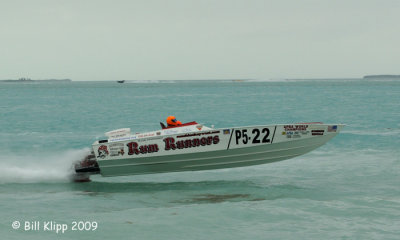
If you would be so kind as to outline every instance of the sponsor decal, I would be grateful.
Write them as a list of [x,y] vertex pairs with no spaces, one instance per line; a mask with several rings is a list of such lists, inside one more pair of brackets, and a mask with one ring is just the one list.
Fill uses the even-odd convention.
[[110,156],[119,156],[119,155],[123,156],[125,152],[124,151],[124,144],[122,143],[113,143],[109,145],[110,151]]
[[128,148],[128,155],[135,155],[151,153],[158,152],[159,150],[159,148],[157,144],[140,145],[136,142],[131,142],[127,144]]
[[164,134],[176,134],[179,132],[175,129],[167,129],[169,130],[164,130]]
[[156,135],[159,135],[157,136],[161,135],[161,132],[156,132]]
[[169,135],[183,133],[192,132],[195,130],[192,128],[172,128],[174,129],[169,129],[163,130],[164,134],[165,135]]
[[282,135],[286,135],[287,138],[301,138],[302,135],[308,135],[309,133],[309,131],[289,131],[285,132],[282,132]]
[[308,125],[284,125],[285,132],[286,131],[306,131],[308,127]]
[[158,137],[145,138],[135,140],[138,142],[140,142],[152,141],[164,138],[161,136]]
[[324,130],[312,130],[311,133],[313,136],[318,135],[323,135],[324,134]]
[[138,138],[150,137],[155,136],[155,133],[147,133],[145,134],[140,134],[139,133]]
[[197,125],[196,127],[199,131],[204,127],[202,125]]
[[223,132],[223,134],[230,134],[230,129],[224,129]]
[[218,144],[220,140],[218,135],[214,135],[216,136],[212,136],[197,138],[188,139],[176,141],[173,137],[168,137],[163,140],[165,143],[165,150],[172,150],[188,148],[204,146],[215,144]]
[[119,138],[124,137],[128,135],[129,135],[130,131],[131,130],[127,131],[126,129],[121,129],[117,130],[106,133],[106,135],[110,137],[111,138]]
[[332,125],[334,126],[328,126],[328,132],[336,132],[337,130],[337,125]]
[[301,136],[299,132],[297,131],[287,131],[286,133],[286,137],[289,138],[300,138]]
[[106,145],[101,145],[98,149],[98,156],[101,158],[106,158],[104,157],[108,156],[109,152]]
[[196,136],[206,135],[213,134],[217,134],[221,132],[219,131],[211,131],[207,132],[199,133],[186,134],[177,136],[177,138],[191,137]]
[[113,139],[109,139],[109,142],[112,142],[123,141],[137,139],[137,136],[128,136],[130,137],[119,138]]

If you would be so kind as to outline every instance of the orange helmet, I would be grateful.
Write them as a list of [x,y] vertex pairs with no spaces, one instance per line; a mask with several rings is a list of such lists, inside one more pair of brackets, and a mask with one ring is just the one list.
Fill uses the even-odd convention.
[[177,125],[177,121],[175,117],[173,116],[168,116],[166,120],[168,125],[176,126]]
[[177,126],[182,125],[182,122],[181,121],[177,121]]

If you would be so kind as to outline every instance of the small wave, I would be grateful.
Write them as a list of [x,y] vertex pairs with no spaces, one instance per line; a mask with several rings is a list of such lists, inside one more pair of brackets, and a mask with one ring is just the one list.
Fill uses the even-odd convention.
[[24,183],[47,182],[67,182],[73,172],[72,166],[75,161],[81,160],[90,149],[86,148],[85,149],[75,150],[70,150],[59,153],[45,154],[19,155],[12,155],[2,154],[0,158],[0,184],[9,183]]

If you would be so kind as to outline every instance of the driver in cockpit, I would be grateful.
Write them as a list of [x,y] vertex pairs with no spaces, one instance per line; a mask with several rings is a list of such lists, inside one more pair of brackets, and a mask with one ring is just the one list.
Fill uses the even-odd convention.
[[168,116],[166,120],[168,127],[174,127],[182,125],[181,121],[179,121],[173,116]]

